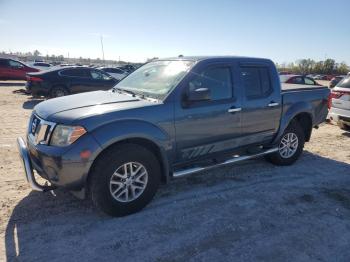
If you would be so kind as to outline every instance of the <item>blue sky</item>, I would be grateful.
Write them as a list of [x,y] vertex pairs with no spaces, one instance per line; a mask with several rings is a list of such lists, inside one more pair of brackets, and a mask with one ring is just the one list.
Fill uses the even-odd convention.
[[37,48],[42,54],[70,54],[70,57],[102,57],[99,34],[104,36],[105,57],[109,59],[118,59],[134,61],[143,61],[147,58],[183,55],[237,55],[266,57],[280,63],[294,61],[301,58],[311,58],[317,60],[333,58],[339,62],[344,61],[350,64],[350,22],[349,17],[350,1],[346,0],[266,0],[262,1],[256,0],[140,0],[107,1],[69,0],[46,1],[40,0],[0,0],[0,50],[10,51],[32,51]]

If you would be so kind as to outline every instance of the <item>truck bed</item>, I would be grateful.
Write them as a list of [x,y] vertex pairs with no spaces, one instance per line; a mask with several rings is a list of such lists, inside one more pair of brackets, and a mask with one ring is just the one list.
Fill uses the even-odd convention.
[[295,91],[310,90],[321,89],[328,88],[328,87],[320,85],[314,85],[316,86],[310,85],[292,84],[281,83],[281,89],[282,92],[287,91]]

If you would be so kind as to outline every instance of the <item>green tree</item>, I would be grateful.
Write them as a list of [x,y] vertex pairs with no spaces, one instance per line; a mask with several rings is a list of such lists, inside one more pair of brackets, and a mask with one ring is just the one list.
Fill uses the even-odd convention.
[[34,56],[36,57],[40,56],[41,53],[37,50],[36,49],[33,53]]
[[343,62],[339,64],[337,68],[337,73],[341,75],[344,75],[348,73],[349,71],[350,73],[350,69],[348,65],[344,62]]
[[324,73],[327,74],[333,74],[335,67],[335,60],[333,59],[326,59],[324,62]]

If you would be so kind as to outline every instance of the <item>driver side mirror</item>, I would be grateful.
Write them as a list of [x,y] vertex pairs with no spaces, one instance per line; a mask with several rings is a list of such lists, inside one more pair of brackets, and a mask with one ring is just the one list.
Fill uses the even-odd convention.
[[187,98],[188,102],[194,102],[205,101],[209,101],[211,98],[210,89],[202,87],[194,90],[190,90],[188,93]]

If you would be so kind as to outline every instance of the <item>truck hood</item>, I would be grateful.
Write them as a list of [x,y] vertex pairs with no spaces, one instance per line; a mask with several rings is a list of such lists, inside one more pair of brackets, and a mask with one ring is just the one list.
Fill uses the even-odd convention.
[[95,92],[90,92],[51,99],[38,104],[34,109],[34,113],[43,119],[56,122],[57,121],[66,123],[71,122],[79,118],[100,114],[107,112],[127,109],[150,105],[155,103],[127,94],[123,94],[109,91],[97,91]]

